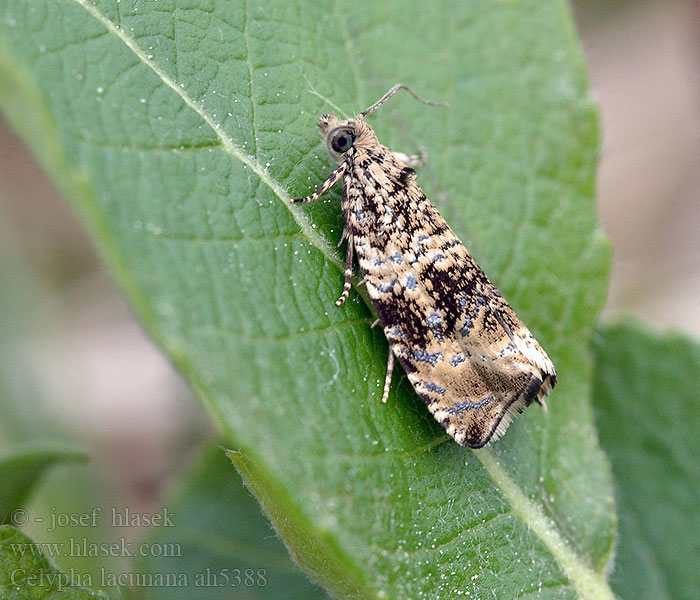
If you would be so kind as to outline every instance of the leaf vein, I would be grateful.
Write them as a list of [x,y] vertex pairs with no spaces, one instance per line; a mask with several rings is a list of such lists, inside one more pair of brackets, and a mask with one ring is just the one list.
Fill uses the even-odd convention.
[[253,128],[253,142],[254,154],[257,158],[258,148],[258,135],[259,137],[257,114],[257,108],[255,98],[254,67],[251,58],[251,49],[249,28],[250,24],[250,11],[249,0],[245,0],[245,18],[244,37],[246,45],[246,60],[248,69],[250,85],[251,113],[251,120]]
[[262,237],[211,237],[211,238],[192,236],[182,236],[166,234],[157,234],[145,229],[145,233],[156,239],[171,242],[211,244],[225,244],[252,243],[271,243],[289,241],[306,241],[298,234],[293,234]]
[[[283,342],[292,341],[312,335],[320,335],[348,328],[354,328],[358,326],[366,326],[373,320],[369,317],[364,317],[350,321],[343,321],[329,324],[328,326],[278,335],[245,335],[239,330],[231,331],[231,328],[221,329],[218,330],[210,327],[203,327],[193,328],[194,331],[201,331],[209,334],[229,336],[234,332],[237,340],[252,344],[276,343]],[[446,440],[441,438],[440,443]]]
[[300,208],[291,204],[291,197],[278,181],[273,178],[254,156],[245,153],[214,117],[205,110],[204,106],[189,95],[182,85],[180,85],[140,48],[135,39],[128,34],[123,28],[109,19],[93,4],[88,0],[73,0],[129,48],[134,55],[160,79],[162,83],[173,90],[182,100],[187,107],[198,115],[211,129],[220,141],[224,151],[244,164],[282,201],[305,237],[322,253],[326,260],[334,264],[340,272],[342,268],[341,261],[331,246],[312,226],[304,211]]
[[456,535],[434,546],[432,545],[428,548],[420,548],[413,551],[409,554],[412,556],[419,554],[423,551],[428,550],[432,553],[441,551],[446,549],[458,542],[478,533],[481,529],[486,528],[504,519],[515,516],[511,510],[495,514],[489,518],[481,521],[477,521],[456,533]]
[[528,497],[496,458],[491,450],[474,451],[492,480],[509,503],[514,514],[523,521],[547,548],[579,594],[580,600],[614,600],[614,596],[606,582],[604,575],[594,570],[587,560],[579,555],[560,531],[557,526],[546,514],[542,506]]

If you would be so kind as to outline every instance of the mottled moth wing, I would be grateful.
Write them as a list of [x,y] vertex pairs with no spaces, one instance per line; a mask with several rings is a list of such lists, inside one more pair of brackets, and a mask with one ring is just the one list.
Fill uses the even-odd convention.
[[406,167],[396,155],[382,145],[362,147],[362,122],[355,125],[359,132],[354,151],[348,152],[348,169],[344,183],[343,206],[348,233],[352,240],[369,293],[392,350],[401,363],[415,389],[435,417],[458,443],[475,448],[481,447],[504,433],[513,417],[535,400],[541,400],[556,383],[555,367],[532,335],[484,273],[417,184],[413,170]]
[[[391,261],[392,249],[382,257],[377,254],[371,260],[373,269],[362,270],[368,275],[368,290],[393,352],[400,361],[416,391],[434,416],[457,442],[475,448],[481,447],[504,433],[513,417],[533,401],[542,399],[554,385],[556,376],[553,365],[534,338],[449,228],[440,235],[440,247],[436,250],[421,249],[420,235],[412,236],[412,244],[420,250],[414,263]],[[378,279],[379,285],[370,284],[372,276],[377,277],[380,262],[386,258],[386,269]],[[440,223],[437,213],[433,223]]]

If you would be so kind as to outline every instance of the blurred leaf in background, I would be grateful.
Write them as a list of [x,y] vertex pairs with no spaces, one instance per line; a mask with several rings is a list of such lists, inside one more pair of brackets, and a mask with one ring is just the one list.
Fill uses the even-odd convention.
[[[30,598],[37,600],[59,598],[67,600],[85,600],[93,598],[106,598],[106,596],[91,591],[75,583],[73,574],[62,572],[41,552],[41,548],[22,532],[8,525],[0,525],[0,598],[11,600],[22,598]],[[90,581],[90,576],[84,576],[85,581]]]
[[629,322],[602,328],[595,344],[596,369],[594,396],[602,444],[611,460],[615,478],[620,537],[615,567],[611,580],[613,588],[623,599],[688,600],[696,599],[700,584],[700,573],[697,567],[700,554],[698,499],[700,495],[699,437],[700,421],[700,345],[679,334],[657,335]]
[[46,443],[42,449],[36,444],[30,444],[25,447],[20,445],[6,448],[0,458],[0,480],[2,484],[0,491],[0,524],[12,523],[13,512],[25,506],[32,490],[48,468],[57,463],[66,462],[83,461],[87,459],[85,453],[73,448],[67,448],[59,444],[50,445]]
[[155,528],[143,542],[154,548],[161,549],[164,555],[144,557],[134,563],[136,573],[185,573],[189,585],[144,589],[136,597],[173,599],[194,597],[210,599],[239,598],[289,600],[319,600],[329,598],[321,589],[313,585],[299,568],[293,564],[285,547],[277,537],[251,493],[246,489],[220,446],[207,447],[184,479],[180,491],[163,505],[173,517],[175,528]]

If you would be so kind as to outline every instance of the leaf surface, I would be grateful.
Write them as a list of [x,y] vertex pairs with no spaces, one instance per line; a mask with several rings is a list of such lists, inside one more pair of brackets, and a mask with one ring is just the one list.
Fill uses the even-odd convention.
[[[198,393],[235,451],[234,461],[299,562],[337,598],[433,598],[493,594],[499,597],[610,598],[604,575],[611,558],[615,524],[609,471],[596,439],[588,397],[590,374],[587,340],[606,291],[607,249],[597,232],[592,195],[598,144],[596,115],[566,3],[557,1],[512,3],[324,2],[165,1],[8,0],[0,30],[1,105],[85,218],[97,242],[144,323]],[[531,408],[492,449],[473,453],[454,444],[431,418],[403,376],[397,377],[388,405],[380,404],[388,345],[357,293],[340,310],[332,304],[342,288],[338,189],[310,207],[291,205],[289,199],[315,189],[333,168],[313,123],[330,108],[321,95],[353,114],[371,103],[399,79],[435,100],[448,100],[450,109],[427,108],[404,96],[372,117],[381,141],[400,152],[426,148],[430,160],[418,181],[553,358],[561,377],[547,413]]]
[[696,506],[700,493],[699,443],[700,411],[698,396],[700,388],[700,345],[677,333],[658,335],[629,322],[602,327],[596,343],[594,396],[602,444],[611,460],[616,483],[616,498],[620,521],[620,537],[612,580],[614,590],[624,599],[689,600],[695,598],[700,587],[700,574],[697,568],[700,546],[697,533],[700,529],[700,515]]

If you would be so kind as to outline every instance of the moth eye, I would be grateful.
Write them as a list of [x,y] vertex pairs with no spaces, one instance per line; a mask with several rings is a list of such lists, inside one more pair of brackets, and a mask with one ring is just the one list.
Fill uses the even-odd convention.
[[338,129],[331,133],[329,143],[333,151],[341,154],[347,152],[352,146],[355,140],[354,134],[349,129]]

